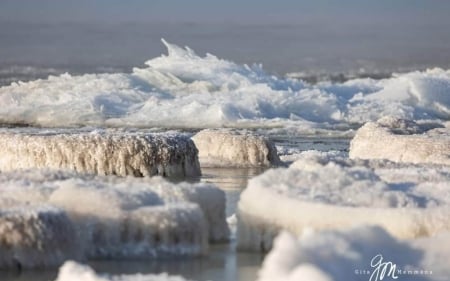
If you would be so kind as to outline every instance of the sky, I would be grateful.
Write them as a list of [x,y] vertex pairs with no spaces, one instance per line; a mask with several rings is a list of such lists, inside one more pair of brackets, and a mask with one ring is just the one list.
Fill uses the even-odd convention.
[[262,63],[268,71],[278,73],[305,71],[343,72],[358,69],[413,69],[431,67],[450,68],[450,1],[444,0],[231,0],[224,1],[200,0],[0,0],[0,65],[26,65],[63,66],[67,68],[120,67],[129,71],[134,66],[141,66],[146,60],[161,54],[165,50],[159,40],[163,37],[176,44],[189,46],[201,54],[208,52],[238,63]]
[[404,20],[418,22],[449,23],[450,1],[440,0],[309,0],[230,0],[224,1],[202,0],[63,0],[0,0],[0,19],[15,21],[48,22],[95,22],[137,22],[161,21],[178,22],[220,22],[235,21],[243,23],[260,23],[271,22],[290,23],[325,20],[337,23],[352,20],[363,22],[400,21]]

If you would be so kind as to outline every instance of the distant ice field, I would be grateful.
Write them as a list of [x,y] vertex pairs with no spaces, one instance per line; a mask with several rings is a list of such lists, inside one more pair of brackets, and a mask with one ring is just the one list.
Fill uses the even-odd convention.
[[344,136],[352,135],[353,130],[368,121],[374,121],[385,115],[415,120],[440,122],[450,120],[450,70],[437,69],[394,75],[390,78],[378,80],[367,79],[353,79],[343,83],[324,82],[313,85],[291,78],[281,78],[267,74],[260,65],[240,65],[209,54],[200,57],[192,49],[179,47],[163,40],[169,55],[162,55],[146,62],[147,68],[134,68],[131,73],[87,74],[75,76],[68,73],[28,82],[16,82],[0,88],[0,124],[10,126],[69,127],[98,126],[102,127],[173,128],[193,129],[222,127],[262,129],[275,133]]

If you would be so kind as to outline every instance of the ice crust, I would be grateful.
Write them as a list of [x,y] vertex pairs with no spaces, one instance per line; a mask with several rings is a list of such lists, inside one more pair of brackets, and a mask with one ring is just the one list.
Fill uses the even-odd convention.
[[[446,280],[450,274],[448,263],[450,256],[450,250],[448,242],[450,241],[450,232],[434,237],[402,241],[395,238],[381,228],[364,226],[343,231],[306,232],[298,238],[287,232],[282,232],[275,240],[274,247],[266,257],[259,275],[258,281],[287,281],[312,280],[316,281],[379,280],[393,279],[406,280]],[[384,262],[391,262],[396,266],[395,278],[387,274],[390,270],[389,265],[383,278],[380,278],[382,267],[379,272],[378,278],[376,278],[376,266],[371,267],[371,260],[381,253]],[[397,273],[399,269],[403,273]]]
[[221,129],[217,130],[208,129],[202,131],[191,137],[199,151],[199,159],[201,166],[206,167],[254,167],[263,166],[268,167],[272,165],[276,165],[280,163],[276,148],[271,140],[263,136],[257,135],[247,131],[225,130]]
[[[28,204],[48,204],[65,211],[67,215],[68,227],[73,224],[74,229],[71,233],[72,241],[76,242],[84,258],[157,258],[167,256],[195,256],[205,254],[208,249],[208,241],[217,242],[228,240],[229,234],[225,213],[225,197],[224,192],[208,184],[170,183],[159,177],[149,178],[130,178],[87,176],[75,175],[69,172],[60,172],[30,170],[21,172],[0,174],[0,210],[4,210],[16,215],[19,223],[24,215],[16,210],[16,206],[22,206],[26,211]],[[65,234],[57,232],[57,236]],[[47,263],[48,267],[54,263]],[[20,242],[17,247],[21,247]]]
[[64,211],[49,205],[40,204],[34,205],[25,204],[13,206],[5,209],[5,204],[0,204],[0,268],[40,268],[50,266],[57,266],[68,259],[80,259],[82,254],[74,226]]
[[151,274],[147,275],[138,274],[132,275],[124,275],[116,276],[102,275],[95,273],[95,271],[88,266],[76,263],[72,261],[67,261],[59,270],[58,278],[54,281],[188,281],[180,276],[171,276],[165,273],[163,273],[156,275]]
[[187,136],[174,134],[148,134],[94,131],[90,133],[86,132],[59,133],[37,132],[11,132],[3,130],[0,134],[0,171],[9,171],[17,169],[44,168],[74,170],[81,173],[92,173],[101,175],[138,176],[150,176],[157,175],[173,177],[196,176],[200,175],[200,169],[198,159],[198,152],[194,144]]
[[445,127],[430,129],[420,125],[410,120],[406,120],[390,117],[385,117],[375,122],[371,122],[367,123],[359,129],[351,142],[350,151],[350,158],[375,159],[386,159],[397,162],[428,163],[450,165],[450,128]]
[[220,59],[210,54],[201,57],[188,47],[184,49],[163,41],[169,53],[149,60],[146,68],[135,68],[132,73],[98,74],[51,76],[47,79],[16,83],[0,88],[0,123],[16,125],[21,124],[60,127],[85,125],[181,128],[249,127],[284,128],[311,133],[318,132],[322,129],[342,130],[388,115],[409,119],[450,119],[450,71],[437,69],[400,74],[383,80],[355,79],[339,84],[324,83],[317,85],[310,85],[294,79],[284,79],[267,74],[260,65],[247,66]]
[[[298,234],[308,228],[321,229],[343,229],[360,224],[377,225],[383,227],[391,234],[400,238],[411,238],[430,235],[450,229],[450,172],[444,167],[425,167],[397,164],[387,161],[358,161],[346,159],[336,155],[329,157],[317,152],[307,153],[288,168],[272,169],[250,180],[247,189],[242,193],[238,206],[238,248],[255,251],[266,251],[271,248],[273,239],[282,228]],[[424,172],[425,176],[407,177],[415,172]],[[405,174],[403,178],[396,177]]]

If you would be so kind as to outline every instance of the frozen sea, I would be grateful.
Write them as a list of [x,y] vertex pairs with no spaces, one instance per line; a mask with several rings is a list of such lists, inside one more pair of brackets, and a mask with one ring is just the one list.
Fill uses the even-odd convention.
[[[170,258],[155,260],[105,260],[89,261],[87,264],[100,273],[105,273],[114,275],[143,273],[147,274],[167,272],[171,275],[179,275],[191,280],[205,281],[210,280],[218,281],[257,280],[257,275],[265,256],[263,253],[237,252],[235,237],[230,243],[215,245],[211,245],[209,254],[205,257],[189,258]],[[211,182],[226,192],[226,212],[227,218],[235,213],[240,194],[246,187],[249,179],[262,173],[269,168],[219,168],[210,167],[202,169],[202,177],[185,178],[190,182]],[[282,157],[286,158],[288,164],[290,157],[295,157],[296,153],[307,150],[330,151],[338,151],[348,153],[350,138],[337,137],[291,137],[287,135],[271,135],[267,133],[274,141]],[[20,272],[14,270],[0,271],[0,281],[55,281],[58,271],[54,270],[27,270]],[[68,128],[61,131],[67,132]],[[23,130],[17,127],[18,131]],[[193,133],[189,131],[184,133]]]
[[[347,155],[351,138],[361,125],[387,115],[399,118],[413,119],[420,123],[443,125],[450,120],[450,72],[444,63],[447,53],[437,56],[423,56],[414,64],[407,64],[408,56],[401,56],[401,47],[392,48],[397,58],[384,65],[380,61],[391,59],[385,54],[372,60],[357,60],[355,56],[362,50],[346,50],[344,42],[337,51],[346,55],[343,60],[322,62],[314,51],[314,44],[304,46],[314,59],[293,60],[291,50],[280,55],[268,55],[271,49],[282,49],[282,40],[276,42],[277,46],[251,55],[257,57],[268,56],[271,69],[284,74],[274,75],[259,64],[250,64],[258,60],[243,51],[232,53],[236,61],[207,53],[200,44],[210,36],[212,28],[195,28],[195,36],[191,36],[192,29],[187,28],[186,43],[195,49],[179,46],[163,39],[160,50],[152,40],[154,56],[144,64],[142,45],[122,46],[111,37],[114,27],[103,25],[86,33],[81,26],[70,26],[88,39],[106,36],[107,40],[94,41],[86,56],[67,57],[67,53],[78,54],[71,38],[56,43],[68,48],[61,52],[49,53],[46,37],[54,38],[66,29],[43,25],[41,35],[29,34],[26,24],[15,30],[39,46],[37,57],[27,54],[26,43],[19,51],[15,48],[18,38],[7,29],[2,29],[3,35],[11,37],[10,46],[1,49],[0,54],[4,61],[0,69],[0,121],[3,131],[55,131],[60,132],[117,130],[137,132],[179,132],[190,135],[203,128],[231,128],[256,132],[272,139],[286,165],[296,159],[297,154],[304,150],[339,151]],[[88,261],[89,265],[100,272],[115,274],[152,273],[166,272],[195,280],[255,280],[264,258],[263,254],[236,252],[236,241],[232,240],[230,244],[213,245],[206,257],[153,260],[109,261]],[[189,178],[185,181],[213,183],[226,193],[226,217],[235,214],[240,193],[246,188],[249,179],[264,172],[268,168],[202,168],[202,176]],[[56,271],[0,271],[0,281],[49,281],[55,279]],[[241,35],[236,27],[220,26],[219,31],[231,37],[223,37],[214,43],[221,53],[227,55],[222,43]],[[149,32],[157,33],[159,26],[153,26],[153,31],[124,25],[119,31],[123,36],[131,29],[143,37]],[[290,36],[290,27],[285,26],[273,33],[285,38]],[[100,55],[105,44],[115,46],[110,54]],[[243,27],[247,33],[260,32],[262,27]],[[122,47],[126,47],[130,55],[118,58],[117,54],[123,51]],[[25,53],[21,60],[7,60],[16,56],[16,52]],[[419,46],[410,49],[413,54],[428,46]],[[431,39],[438,41],[437,37],[446,31],[438,30]],[[297,62],[310,71],[305,72],[295,67]],[[436,64],[442,68],[426,68]],[[50,59],[40,62],[40,57]]]

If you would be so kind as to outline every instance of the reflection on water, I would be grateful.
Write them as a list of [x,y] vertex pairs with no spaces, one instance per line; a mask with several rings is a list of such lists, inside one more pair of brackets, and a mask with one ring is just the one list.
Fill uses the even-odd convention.
[[[138,273],[149,274],[167,272],[171,275],[180,275],[191,280],[202,281],[212,280],[217,281],[237,281],[256,280],[258,270],[261,265],[263,259],[263,255],[258,253],[236,253],[234,241],[230,244],[216,245],[211,246],[209,254],[205,257],[193,258],[184,258],[160,260],[108,261],[92,261],[87,263],[98,272],[116,275],[121,274],[134,274]],[[20,274],[16,272],[0,272],[0,280],[5,281],[52,281],[56,279],[57,273],[56,269],[46,271],[27,271]]]
[[156,273],[167,272],[172,275],[181,275],[191,280],[205,281],[209,280],[222,281],[256,280],[257,271],[261,264],[263,259],[263,255],[258,253],[236,253],[234,243],[227,245],[212,245],[208,256],[200,258],[189,258],[153,261],[96,261],[89,263],[93,268],[99,272],[105,272],[115,274],[133,274],[137,272],[146,273]]
[[264,172],[268,168],[202,168],[202,174],[201,181],[210,183],[214,184],[218,187],[225,191],[226,195],[226,216],[228,217],[235,213],[240,194],[247,184],[248,179]]

